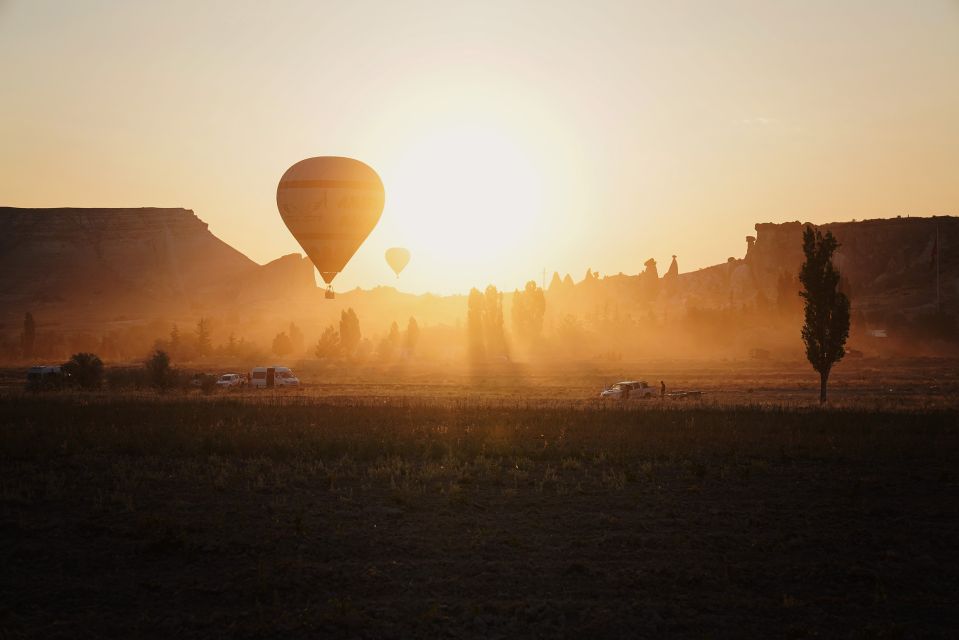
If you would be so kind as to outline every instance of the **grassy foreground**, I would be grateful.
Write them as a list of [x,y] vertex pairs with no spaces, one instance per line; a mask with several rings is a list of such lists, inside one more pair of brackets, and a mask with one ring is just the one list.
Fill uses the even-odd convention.
[[646,405],[623,407],[396,401],[354,404],[312,398],[65,395],[0,397],[0,632],[16,636],[76,637],[105,635],[275,637],[322,634],[364,637],[461,636],[676,637],[953,637],[959,628],[959,482],[959,425],[954,411],[893,412],[789,408]]

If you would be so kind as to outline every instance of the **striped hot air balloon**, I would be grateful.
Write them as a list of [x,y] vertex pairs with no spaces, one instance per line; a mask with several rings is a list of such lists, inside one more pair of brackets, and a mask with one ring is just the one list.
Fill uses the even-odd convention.
[[[283,174],[277,189],[277,207],[285,223],[328,285],[346,265],[380,219],[385,201],[384,187],[377,173],[368,165],[352,158],[331,156],[309,158],[296,163]],[[333,297],[330,289],[327,297]]]

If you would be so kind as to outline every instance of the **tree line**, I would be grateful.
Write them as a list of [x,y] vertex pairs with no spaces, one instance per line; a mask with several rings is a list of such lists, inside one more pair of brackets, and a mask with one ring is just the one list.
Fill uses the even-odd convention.
[[[845,355],[850,323],[850,302],[842,286],[842,276],[831,260],[839,244],[830,232],[823,233],[808,225],[803,232],[804,261],[798,274],[799,296],[804,302],[801,335],[807,358],[820,376],[820,400],[825,401],[828,378],[832,369]],[[513,333],[508,335],[504,326],[503,293],[491,284],[483,291],[472,288],[467,299],[467,352],[473,362],[511,359],[510,336],[528,346],[538,345],[543,339],[546,298],[543,290],[530,280],[523,289],[512,292],[510,315]],[[404,330],[395,320],[376,346],[362,336],[359,319],[352,307],[342,311],[338,325],[327,325],[312,350],[313,356],[322,359],[342,358],[363,360],[372,357],[385,362],[413,357],[420,339],[420,328],[415,318],[410,317]],[[157,339],[146,368],[151,385],[162,387],[169,375],[171,360],[225,355],[235,357],[249,345],[231,333],[224,345],[213,347],[213,327],[209,318],[201,317],[192,332],[184,335],[175,323],[166,338]],[[104,363],[92,350],[82,350],[73,355],[63,368],[83,388],[95,388],[102,377]],[[287,328],[274,336],[271,352],[281,358],[304,350],[304,335],[292,321]],[[32,313],[26,312],[18,346],[23,357],[30,358],[37,352],[37,323]],[[566,315],[554,331],[560,340],[572,343],[583,340],[584,330],[577,318]],[[779,279],[779,313],[792,313],[789,293],[796,288],[796,279],[786,274]],[[692,309],[687,310],[687,322],[699,320],[707,325],[717,324],[708,312]],[[656,274],[655,262],[648,261],[645,273]]]

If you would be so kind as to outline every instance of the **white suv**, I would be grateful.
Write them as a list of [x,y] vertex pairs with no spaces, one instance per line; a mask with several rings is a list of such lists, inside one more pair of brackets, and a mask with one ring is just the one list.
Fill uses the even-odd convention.
[[225,373],[219,378],[216,383],[217,386],[223,388],[229,388],[241,386],[243,383],[243,378],[239,374],[233,373]]
[[278,366],[275,369],[275,382],[276,386],[299,386],[299,380],[293,372],[292,370],[286,367]]
[[651,398],[655,396],[656,392],[654,388],[649,386],[646,381],[623,381],[615,384],[611,387],[601,392],[600,397],[603,398],[624,399],[633,398]]

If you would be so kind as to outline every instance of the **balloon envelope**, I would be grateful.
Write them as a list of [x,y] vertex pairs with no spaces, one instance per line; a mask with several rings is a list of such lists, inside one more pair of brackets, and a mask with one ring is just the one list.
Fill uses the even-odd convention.
[[302,247],[327,284],[341,271],[378,222],[384,206],[385,196],[382,181],[372,168],[360,161],[344,157],[316,157],[303,160],[290,167],[282,176],[277,189],[277,207],[286,225]]
[[408,264],[410,259],[410,251],[401,247],[395,247],[387,250],[385,256],[387,262],[391,268],[396,274],[398,276]]

